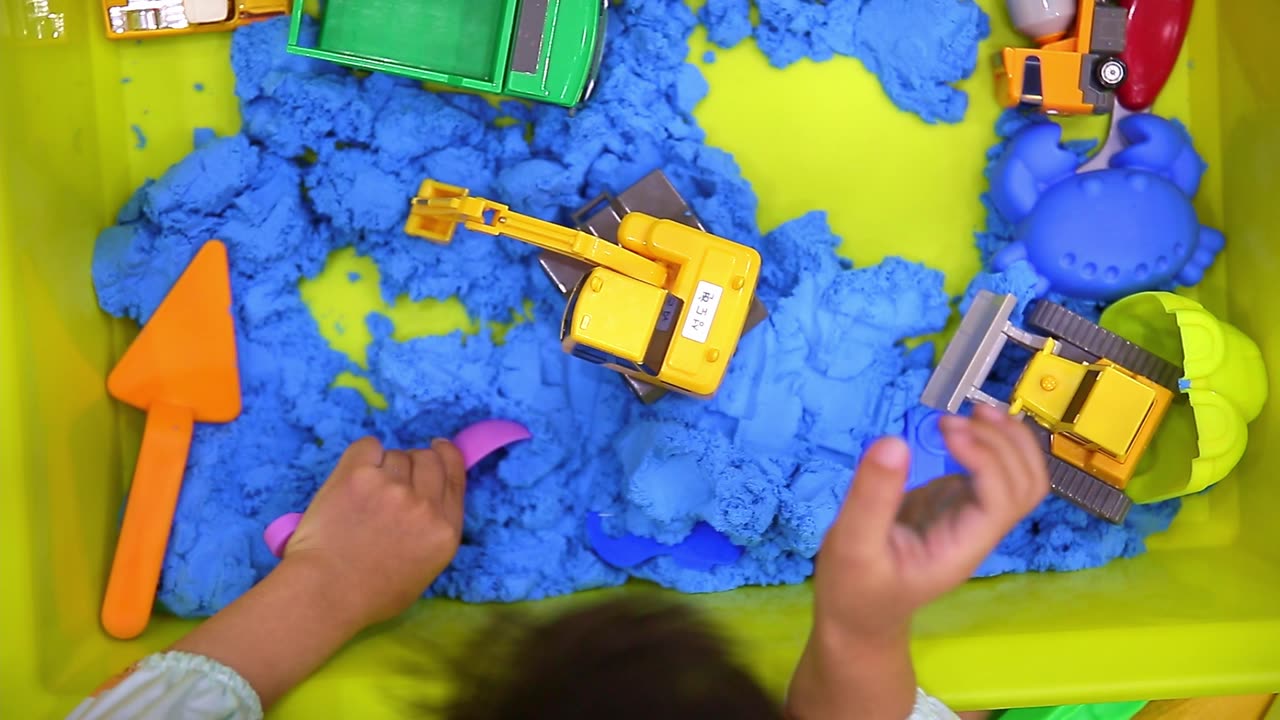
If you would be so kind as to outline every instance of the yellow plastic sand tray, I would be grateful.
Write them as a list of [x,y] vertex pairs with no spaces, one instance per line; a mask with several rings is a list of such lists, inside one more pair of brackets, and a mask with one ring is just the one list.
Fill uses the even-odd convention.
[[[192,625],[160,614],[138,641],[118,642],[104,634],[97,620],[123,501],[142,433],[142,413],[122,408],[105,393],[105,377],[136,331],[136,323],[112,320],[99,311],[89,278],[95,238],[144,179],[157,177],[190,150],[193,127],[236,132],[238,118],[225,33],[111,44],[101,35],[101,12],[94,3],[47,0],[48,12],[62,14],[63,33],[37,42],[20,33],[32,3],[6,2],[0,10],[0,269],[0,698],[0,716],[61,718],[86,692],[147,651],[164,648]],[[970,583],[921,615],[913,631],[920,682],[958,709],[1273,691],[1280,689],[1280,407],[1272,402],[1250,426],[1248,450],[1234,472],[1205,494],[1188,498],[1172,529],[1151,539],[1149,553],[1096,570],[1058,575],[1021,575]],[[994,30],[980,48],[979,70],[960,87],[971,96],[966,119],[958,125],[928,125],[890,104],[875,77],[849,57],[773,70],[750,41],[704,64],[708,44],[699,28],[690,51],[712,88],[696,112],[710,144],[732,152],[758,196],[763,231],[812,209],[826,209],[846,255],[863,265],[895,253],[946,270],[948,291],[958,293],[979,266],[971,234],[983,225],[984,153],[995,141],[990,58],[997,48],[1020,41],[1006,21],[1002,2],[982,0]],[[1272,47],[1280,6],[1272,0],[1201,1],[1180,61],[1155,111],[1184,121],[1210,167],[1196,201],[1201,222],[1224,229],[1229,245],[1194,298],[1259,343],[1274,388],[1280,361],[1280,302],[1272,292],[1280,272],[1280,211],[1280,80]],[[450,647],[486,618],[486,609],[443,600],[422,603],[396,630],[360,638],[275,710],[275,717],[395,717],[398,689],[439,690],[433,679],[405,675],[400,637],[418,632]],[[810,591],[802,585],[687,597],[719,618],[768,687],[781,693],[808,629]],[[382,308],[373,261],[344,250],[301,292],[335,345],[360,362],[368,339],[359,335],[366,312]],[[391,310],[401,337],[476,326],[462,307],[451,302],[418,307],[402,298]],[[1097,137],[1105,119],[1068,122],[1070,137]],[[549,610],[603,595],[590,593],[535,605]]]

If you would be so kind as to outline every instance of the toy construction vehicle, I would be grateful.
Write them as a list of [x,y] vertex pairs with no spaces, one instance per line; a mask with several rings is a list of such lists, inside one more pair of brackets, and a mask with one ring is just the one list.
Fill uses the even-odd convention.
[[[1091,513],[1117,524],[1123,521],[1133,501],[1123,492],[1178,393],[1182,368],[1090,322],[1059,305],[1041,300],[1026,313],[1026,325],[1043,336],[1015,327],[1009,320],[1018,300],[985,291],[978,293],[921,396],[925,406],[956,413],[967,399],[1022,413],[1037,432],[1046,453],[1053,491]],[[981,389],[1005,344],[1008,340],[1033,352],[1006,405]]]
[[[654,170],[628,189],[616,196],[605,192],[572,214],[572,220],[578,229],[617,244],[619,228],[624,217],[631,212],[641,212],[659,218],[679,222],[703,232],[707,229],[661,170]],[[558,290],[567,297],[579,284],[592,267],[587,263],[550,250],[544,250],[539,256],[539,264]],[[622,375],[624,380],[635,395],[644,403],[651,404],[668,392],[663,388],[632,376]],[[768,311],[758,299],[753,298],[743,331],[744,335],[768,317]]]
[[288,0],[103,0],[103,10],[108,39],[134,39],[201,32],[227,31],[251,22],[287,14],[290,8]]
[[755,250],[684,224],[638,212],[626,213],[616,227],[617,242],[509,211],[508,206],[469,196],[466,189],[426,180],[413,201],[405,232],[447,244],[458,226],[490,235],[504,235],[585,263],[589,268],[569,291],[559,337],[566,352],[652,385],[702,398],[713,396],[721,383],[750,313],[760,272],[760,256]]
[[1108,114],[1115,106],[1115,91],[1125,80],[1128,68],[1118,56],[1124,51],[1128,16],[1127,9],[1107,0],[1008,0],[1008,9],[1014,25],[1037,42],[1038,48],[1004,48],[997,63],[996,78],[998,100],[1005,108],[1019,105],[1036,107],[1049,114]]
[[314,45],[304,40],[302,33],[303,2],[295,3],[287,51],[365,70],[389,73],[445,85],[458,90],[484,92],[571,107],[585,101],[591,94],[601,65],[608,0],[418,0],[410,3],[385,0],[326,0],[320,12]]

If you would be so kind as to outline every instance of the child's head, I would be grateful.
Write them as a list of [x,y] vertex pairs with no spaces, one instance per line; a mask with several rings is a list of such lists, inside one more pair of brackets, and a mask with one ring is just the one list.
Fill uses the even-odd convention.
[[734,659],[724,639],[697,613],[685,606],[648,599],[622,598],[580,608],[543,623],[530,625],[501,622],[476,638],[463,669],[459,670],[458,688],[444,715],[451,720],[614,718],[729,718],[781,720],[781,709]]

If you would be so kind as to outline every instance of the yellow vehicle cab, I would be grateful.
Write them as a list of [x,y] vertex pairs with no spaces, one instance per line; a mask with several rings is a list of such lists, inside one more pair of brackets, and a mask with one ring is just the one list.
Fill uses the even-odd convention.
[[1076,362],[1056,354],[1057,341],[1047,337],[1044,347],[1031,358],[1014,390],[1009,409],[1011,413],[1025,412],[1037,423],[1052,433],[1051,454],[1121,490],[1126,487],[1174,399],[1172,391],[1105,358],[1093,363]]

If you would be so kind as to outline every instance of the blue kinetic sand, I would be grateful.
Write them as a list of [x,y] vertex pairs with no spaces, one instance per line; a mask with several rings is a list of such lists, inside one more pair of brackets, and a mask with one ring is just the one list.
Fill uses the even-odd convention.
[[[288,19],[266,21],[235,31],[232,55],[243,118],[241,133],[220,138],[199,130],[194,151],[157,180],[140,188],[96,243],[93,274],[100,305],[109,313],[145,322],[202,242],[216,236],[228,245],[244,400],[243,414],[233,424],[197,426],[159,591],[160,603],[181,616],[207,616],[237,598],[276,564],[260,535],[272,518],[307,505],[347,444],[369,433],[393,447],[417,446],[478,420],[500,416],[523,423],[537,438],[475,468],[470,475],[464,541],[456,560],[427,593],[478,601],[516,601],[620,584],[631,575],[690,592],[802,581],[849,484],[851,470],[868,442],[882,434],[901,434],[930,373],[930,349],[905,350],[901,340],[941,330],[950,312],[940,273],[900,259],[858,269],[834,255],[838,243],[821,212],[811,212],[762,237],[755,223],[756,198],[730,155],[708,146],[690,111],[707,88],[697,69],[685,63],[695,18],[680,0],[632,0],[610,11],[609,43],[596,96],[578,112],[424,91],[417,83],[377,74],[361,77],[339,66],[284,53]],[[620,191],[660,166],[712,231],[759,248],[765,261],[759,295],[772,311],[769,320],[745,336],[720,393],[709,403],[671,396],[651,407],[640,405],[614,374],[565,355],[556,340],[562,303],[524,244],[460,231],[448,247],[403,235],[408,199],[425,176],[458,185],[555,221],[604,190]],[[475,319],[507,321],[529,299],[533,320],[514,325],[497,345],[488,333],[397,339],[390,319],[372,313],[366,367],[330,347],[298,291],[299,281],[319,275],[331,253],[348,246],[376,261],[385,300],[459,297]],[[1087,567],[1141,551],[1142,537],[1168,522],[1173,510],[1135,508],[1128,525],[1117,529],[1051,500],[985,564],[982,573]],[[742,551],[739,559],[704,570],[684,567],[668,553],[623,570],[605,563],[587,545],[586,514],[609,515],[611,530],[677,546],[703,522]],[[355,375],[387,400],[385,409],[372,408],[357,391],[333,384],[343,374]],[[917,65],[947,64],[950,50],[921,44]],[[983,242],[989,254],[1010,241],[1006,227],[996,224]],[[880,32],[918,35],[925,20]],[[990,283],[1015,276],[1008,272],[985,276]]]
[[[887,95],[900,109],[917,114],[926,122],[960,122],[967,109],[967,95],[953,86],[974,73],[979,43],[990,34],[989,18],[973,0],[824,0],[708,0],[699,12],[712,42],[729,49],[753,34],[757,45],[774,67],[785,68],[802,59],[825,61],[837,55],[856,57],[878,77]],[[752,3],[759,21],[753,28],[750,17]]]

